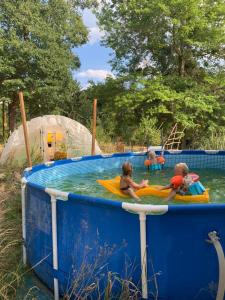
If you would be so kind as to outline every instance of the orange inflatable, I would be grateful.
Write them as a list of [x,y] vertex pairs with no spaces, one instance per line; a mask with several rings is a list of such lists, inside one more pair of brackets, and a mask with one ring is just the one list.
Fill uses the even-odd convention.
[[183,176],[179,175],[175,175],[177,176],[173,176],[170,181],[170,182],[173,187],[173,188],[177,189],[179,187],[183,184],[184,180]]
[[164,164],[165,162],[165,158],[162,156],[158,156],[157,158],[157,162],[161,164]]
[[151,161],[148,159],[147,158],[144,162],[145,167],[146,166],[150,166],[151,165]]

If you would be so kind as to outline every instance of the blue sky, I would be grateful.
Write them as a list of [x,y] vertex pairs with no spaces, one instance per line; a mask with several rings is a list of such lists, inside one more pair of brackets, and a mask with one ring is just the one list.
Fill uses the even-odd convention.
[[103,33],[99,29],[97,25],[96,18],[90,10],[86,9],[83,12],[83,16],[84,24],[88,27],[89,31],[89,42],[85,45],[81,47],[73,49],[74,51],[79,57],[81,63],[81,67],[73,74],[74,78],[78,80],[84,89],[87,85],[89,80],[93,80],[96,82],[103,81],[106,77],[106,76],[111,74],[111,68],[108,62],[110,59],[110,53],[112,53],[112,49],[107,48],[100,45],[100,40]]

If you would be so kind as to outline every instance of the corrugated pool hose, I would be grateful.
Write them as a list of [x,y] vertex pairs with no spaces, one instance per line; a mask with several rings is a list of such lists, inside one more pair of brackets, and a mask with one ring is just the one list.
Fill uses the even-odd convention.
[[216,231],[208,232],[209,240],[206,241],[212,244],[213,244],[216,250],[218,259],[219,267],[219,280],[217,294],[216,300],[222,300],[224,299],[225,289],[225,259],[223,249],[219,240],[221,239],[218,236]]

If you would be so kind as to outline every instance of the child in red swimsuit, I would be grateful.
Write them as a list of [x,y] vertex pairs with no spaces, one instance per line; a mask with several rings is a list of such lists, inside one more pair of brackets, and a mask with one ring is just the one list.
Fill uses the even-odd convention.
[[166,200],[170,200],[174,198],[177,193],[183,195],[188,191],[189,185],[191,185],[193,182],[192,177],[188,175],[189,169],[186,163],[179,163],[175,165],[174,172],[174,177],[171,178],[170,183],[170,184],[161,188],[160,189],[160,190],[171,189],[171,191],[168,196]]

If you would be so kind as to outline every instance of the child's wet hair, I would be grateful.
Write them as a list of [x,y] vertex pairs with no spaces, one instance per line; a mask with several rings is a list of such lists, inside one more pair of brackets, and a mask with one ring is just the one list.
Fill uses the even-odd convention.
[[123,175],[126,176],[133,174],[132,173],[132,164],[128,162],[124,162],[126,163],[123,163],[122,167]]
[[189,169],[186,163],[179,163],[175,165],[175,167],[182,168],[184,176],[185,175],[187,175],[189,171]]
[[152,151],[152,150],[148,152],[148,156],[153,159],[157,156],[156,155],[155,151]]

